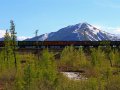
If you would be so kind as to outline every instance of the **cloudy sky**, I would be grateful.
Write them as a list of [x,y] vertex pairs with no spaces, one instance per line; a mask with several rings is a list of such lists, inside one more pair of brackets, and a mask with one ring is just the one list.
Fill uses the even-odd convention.
[[0,38],[2,38],[4,36],[5,32],[5,30],[0,30]]
[[120,34],[120,0],[0,0],[0,38],[3,34],[5,29],[9,29],[10,25],[10,23],[9,23],[11,19],[15,21],[14,22],[16,26],[17,35],[22,38],[35,36],[34,35],[34,33],[36,29],[39,29],[39,34],[41,34],[56,31],[59,29],[69,25],[73,25],[82,22],[87,22],[99,28],[109,32],[111,33]]

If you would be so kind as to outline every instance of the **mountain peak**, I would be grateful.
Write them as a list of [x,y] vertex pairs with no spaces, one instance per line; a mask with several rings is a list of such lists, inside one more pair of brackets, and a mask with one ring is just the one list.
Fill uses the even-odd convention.
[[[80,23],[75,25],[71,25],[63,28],[55,32],[54,32],[47,34],[40,35],[39,38],[40,41],[43,40],[43,42],[45,37],[45,40],[50,41],[94,41],[109,40],[116,40],[114,35],[109,34],[103,31],[98,29],[95,27],[91,25],[86,22],[82,22],[84,23]],[[35,38],[30,39],[32,40],[33,40],[33,41],[37,39],[38,38],[33,37]]]
[[89,25],[89,23],[85,22],[84,22],[80,24]]
[[82,22],[84,23],[75,24],[77,25],[77,29],[75,30],[80,31],[85,31],[83,30],[88,31],[92,31],[90,30],[94,31],[98,31],[96,32],[100,31],[100,30],[86,22]]
[[93,26],[89,24],[90,23],[84,22],[82,23],[77,24],[78,28],[81,29],[79,28],[84,29],[85,29]]

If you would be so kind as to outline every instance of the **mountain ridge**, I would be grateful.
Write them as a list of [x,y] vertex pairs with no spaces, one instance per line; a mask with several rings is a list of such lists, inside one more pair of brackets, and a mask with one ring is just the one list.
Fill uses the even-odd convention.
[[88,22],[82,22],[84,23],[79,23],[74,25],[70,25],[66,27],[59,29],[58,31],[49,33],[43,34],[37,37],[29,38],[31,39],[27,39],[24,41],[37,41],[35,40],[42,41],[97,41],[108,40],[115,41],[119,40],[117,36],[113,34],[111,34],[107,32],[103,31],[99,29],[98,29],[90,24],[86,23]]

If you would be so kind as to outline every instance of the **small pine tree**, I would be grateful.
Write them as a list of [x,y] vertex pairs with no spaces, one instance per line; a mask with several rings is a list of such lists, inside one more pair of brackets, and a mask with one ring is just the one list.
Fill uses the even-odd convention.
[[8,32],[8,30],[6,30],[6,32],[4,36],[4,61],[6,58],[8,62],[10,55],[11,51],[10,44],[10,36]]
[[39,68],[40,69],[39,72],[39,77],[41,80],[42,81],[43,81],[44,86],[46,84],[51,87],[55,86],[53,85],[56,84],[57,74],[57,68],[56,64],[54,60],[53,54],[49,53],[48,50],[44,50],[42,54],[40,63],[38,64],[40,65]]
[[85,51],[84,53],[83,48],[79,48],[79,50],[76,50],[75,56],[76,55],[74,58],[76,60],[72,63],[74,63],[74,67],[78,67],[78,69],[82,68],[89,67],[89,63],[85,55]]
[[105,54],[102,50],[101,47],[98,47],[98,49],[93,49],[95,48],[91,49],[91,62],[92,66],[95,66],[102,67],[103,61],[104,63],[106,56],[105,58]]
[[13,20],[10,21],[11,25],[10,27],[11,39],[12,48],[14,59],[15,67],[17,67],[16,52],[15,53],[16,49],[16,37],[15,26]]
[[[75,53],[75,48],[74,50],[73,46],[69,46],[71,47],[64,47],[66,48],[62,51],[61,58],[61,62],[60,60],[61,64],[62,66],[63,64],[63,68],[64,67],[67,69],[73,67],[73,62],[75,61],[74,58],[76,57]],[[66,68],[66,67],[67,67],[68,68]]]

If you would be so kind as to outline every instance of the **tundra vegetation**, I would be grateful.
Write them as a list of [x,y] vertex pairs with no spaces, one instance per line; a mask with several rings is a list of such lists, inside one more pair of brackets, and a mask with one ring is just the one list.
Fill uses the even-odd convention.
[[[15,39],[11,39],[11,37],[7,31],[6,30],[5,38],[4,43],[5,41],[5,45],[0,52],[0,89],[7,90],[120,90],[120,52],[118,48],[112,48],[108,46],[106,47],[91,48],[87,49],[87,50],[81,47],[79,49],[75,49],[73,46],[65,47],[60,54],[60,58],[55,58],[55,56],[56,52],[51,52],[47,49],[40,51],[40,55],[38,59],[38,54],[28,53],[23,52],[23,53],[18,52],[15,43]],[[76,71],[80,72],[85,74],[83,75],[88,79],[82,80],[74,80],[70,79],[62,74],[63,71]],[[13,32],[13,36],[15,37],[14,34]],[[11,42],[13,43],[11,46]]]
[[[7,45],[8,52],[4,51],[7,50],[4,47],[0,53],[0,88],[2,88],[6,90],[120,90],[120,51],[117,50],[119,49],[110,49],[109,52],[101,47],[97,48],[91,48],[88,52],[84,52],[83,48],[76,49],[73,47],[67,47],[62,51],[60,55],[61,55],[59,59],[55,60],[54,55],[56,54],[51,52],[50,53],[47,49],[42,51],[39,59],[39,61],[35,54],[29,53],[20,54],[19,52],[16,52],[16,57],[17,65],[15,65],[14,58],[11,47]],[[84,75],[88,78],[85,80],[71,80],[65,76],[61,73],[63,71],[84,71]],[[111,65],[112,62],[112,67]]]

